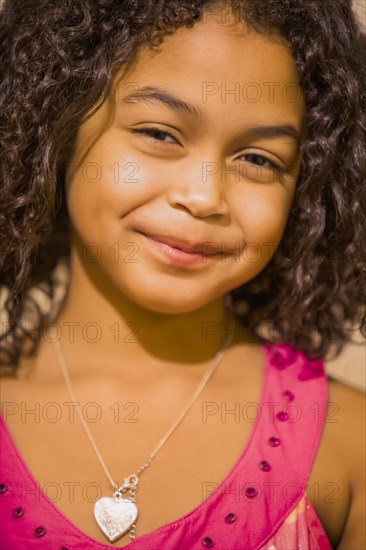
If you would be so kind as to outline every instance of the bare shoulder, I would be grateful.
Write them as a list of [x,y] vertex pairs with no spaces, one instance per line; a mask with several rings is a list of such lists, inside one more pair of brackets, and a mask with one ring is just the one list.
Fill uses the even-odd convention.
[[[351,450],[356,450],[360,448],[362,440],[365,440],[365,421],[366,399],[366,393],[342,383],[332,378],[328,378],[328,406],[334,410],[334,419],[338,421],[335,422],[339,431],[338,435],[342,435],[342,441],[348,441]],[[363,436],[360,438],[357,436]]]
[[357,550],[366,549],[365,521],[366,513],[366,475],[366,397],[365,393],[337,381],[329,377],[328,394],[328,406],[335,411],[334,418],[338,420],[334,425],[334,460],[342,460],[351,490],[351,503],[341,537],[337,546],[337,550]]
[[360,478],[354,470],[358,460],[360,466],[364,464],[365,456],[365,451],[364,446],[366,442],[366,397],[365,393],[342,383],[332,378],[329,378],[328,391],[328,419],[330,418],[329,413],[330,408],[333,412],[334,438],[339,450],[345,448],[344,458],[348,458],[349,478],[353,493],[358,492],[361,487],[359,483]]

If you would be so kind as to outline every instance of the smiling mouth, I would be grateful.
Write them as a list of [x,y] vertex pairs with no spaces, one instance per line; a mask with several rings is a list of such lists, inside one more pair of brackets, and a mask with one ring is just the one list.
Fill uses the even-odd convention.
[[207,253],[187,251],[167,243],[158,240],[148,234],[140,233],[149,245],[150,250],[158,254],[159,258],[163,258],[173,264],[183,267],[196,265],[200,263],[206,264],[215,259],[222,257],[224,254],[215,252],[211,253]]
[[206,256],[211,255],[220,255],[220,252],[217,252],[216,246],[212,242],[208,241],[204,241],[198,244],[193,244],[172,238],[163,236],[155,235],[147,233],[141,233],[146,237],[154,241],[168,246],[171,248],[193,255],[202,255]]

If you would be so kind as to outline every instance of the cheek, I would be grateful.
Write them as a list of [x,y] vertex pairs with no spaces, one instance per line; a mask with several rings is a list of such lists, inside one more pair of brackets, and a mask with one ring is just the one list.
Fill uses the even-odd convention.
[[67,205],[72,224],[81,236],[99,237],[116,228],[116,224],[142,201],[145,195],[148,182],[145,182],[143,172],[137,162],[129,157],[113,150],[106,151],[99,147],[90,153],[81,165],[71,174],[67,183]]
[[78,171],[72,181],[69,182],[67,196],[67,202],[69,214],[72,225],[83,238],[85,240],[94,239],[101,234],[101,230],[105,229],[105,223],[110,223],[117,217],[119,202],[116,198],[115,186],[112,181],[107,180],[105,176],[97,180],[90,179],[91,169],[87,161]]
[[279,243],[284,231],[288,217],[293,194],[292,190],[283,186],[278,183],[269,187],[263,186],[245,190],[233,202],[232,212],[237,224],[240,226],[244,239],[247,243],[252,242],[260,244],[266,242]]

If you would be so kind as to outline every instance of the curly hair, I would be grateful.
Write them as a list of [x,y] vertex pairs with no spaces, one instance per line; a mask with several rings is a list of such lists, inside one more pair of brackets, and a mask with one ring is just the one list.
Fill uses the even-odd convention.
[[70,228],[65,202],[64,185],[66,166],[74,145],[78,128],[95,113],[108,97],[117,69],[132,60],[142,46],[155,47],[181,26],[192,27],[209,10],[229,6],[237,19],[259,34],[286,39],[292,51],[307,109],[307,136],[302,146],[302,161],[292,207],[280,245],[263,271],[246,284],[231,291],[232,304],[238,319],[262,339],[261,327],[268,325],[273,328],[266,340],[291,342],[312,358],[324,358],[334,344],[336,357],[350,337],[356,322],[364,336],[366,317],[362,304],[365,293],[365,192],[366,69],[364,56],[366,37],[353,12],[350,0],[227,0],[118,0],[5,0],[0,18],[1,51],[0,55],[1,139],[1,209],[2,255],[0,269],[4,309],[9,317],[1,335],[3,364],[15,369],[22,354],[35,352],[39,341],[21,320],[30,304],[36,308],[38,327],[45,326],[50,312],[38,304],[31,289],[40,288],[53,303],[58,286],[54,273],[60,259],[70,255],[68,240]]

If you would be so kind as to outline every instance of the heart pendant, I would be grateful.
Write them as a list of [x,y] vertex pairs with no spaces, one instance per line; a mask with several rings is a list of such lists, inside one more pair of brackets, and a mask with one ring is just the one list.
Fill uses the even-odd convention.
[[131,501],[118,496],[114,497],[102,497],[94,504],[94,512],[95,518],[99,526],[110,542],[113,542],[122,536],[133,524],[137,518],[138,512],[136,505]]

